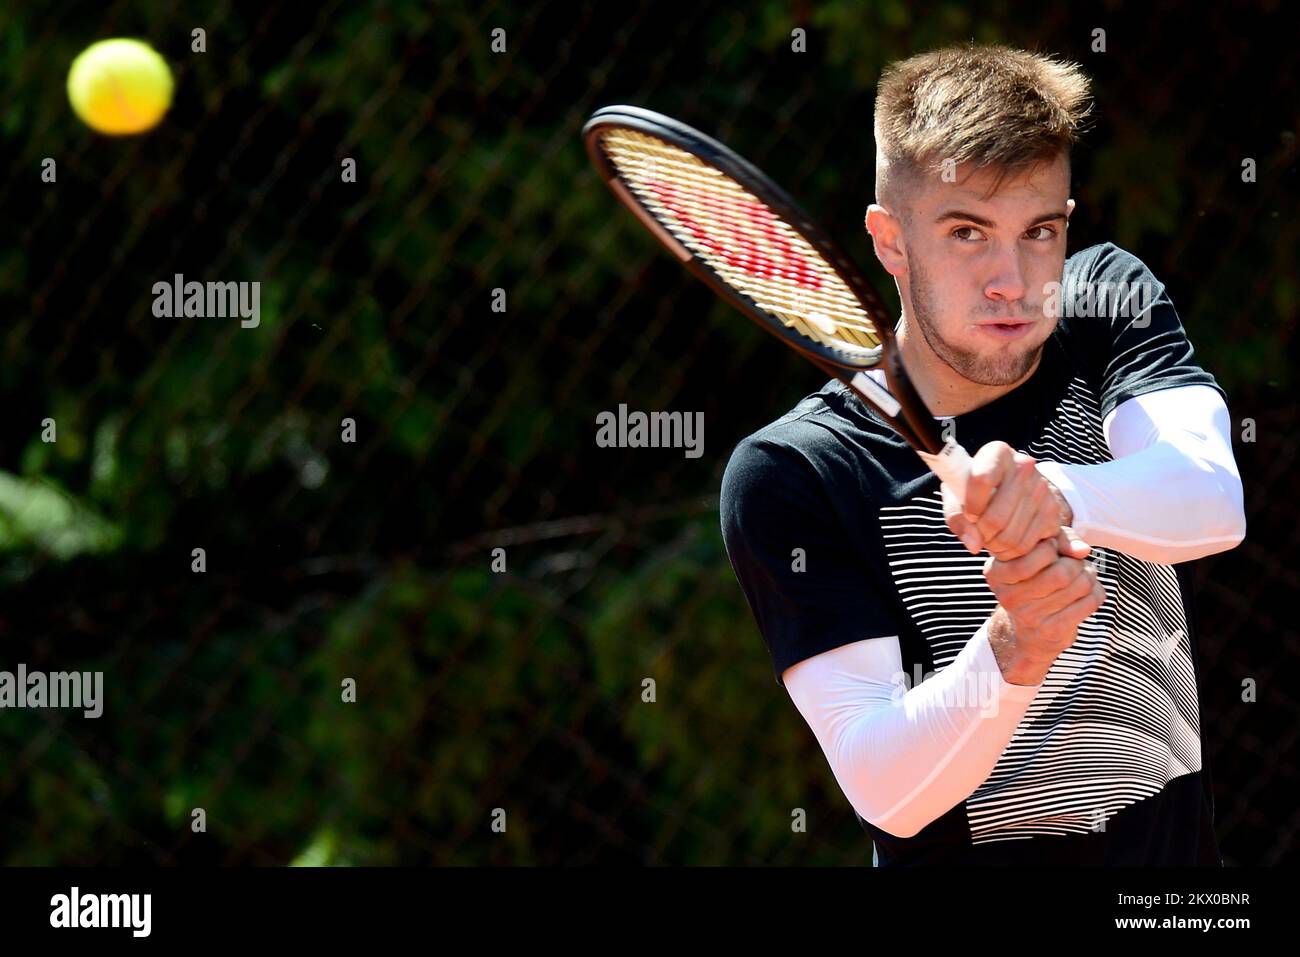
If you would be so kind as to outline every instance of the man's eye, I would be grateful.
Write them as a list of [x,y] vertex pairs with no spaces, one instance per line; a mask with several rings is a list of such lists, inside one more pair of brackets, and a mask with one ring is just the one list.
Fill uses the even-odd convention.
[[1044,225],[1042,226],[1034,227],[1026,233],[1031,239],[1038,240],[1049,240],[1055,237],[1056,231],[1053,227]]
[[978,230],[974,227],[970,226],[958,227],[951,232],[952,237],[964,242],[977,241],[980,237]]

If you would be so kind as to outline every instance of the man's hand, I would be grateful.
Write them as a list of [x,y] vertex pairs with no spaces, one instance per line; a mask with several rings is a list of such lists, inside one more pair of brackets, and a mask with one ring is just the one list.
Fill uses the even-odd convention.
[[1055,538],[1058,530],[1073,521],[1072,510],[1060,491],[1037,471],[1035,458],[1017,451],[1005,442],[995,441],[983,446],[973,455],[965,502],[959,502],[946,483],[941,490],[946,524],[974,555],[985,548],[1000,561],[1011,561],[1026,555],[1042,540]]
[[1084,561],[1091,548],[1067,529],[1059,529],[1057,537],[1039,542],[1025,556],[1006,562],[991,557],[985,564],[984,577],[999,601],[989,623],[989,640],[1005,680],[1010,684],[1038,685],[1057,657],[1077,639],[1077,626],[1100,608],[1107,596],[1092,564]]

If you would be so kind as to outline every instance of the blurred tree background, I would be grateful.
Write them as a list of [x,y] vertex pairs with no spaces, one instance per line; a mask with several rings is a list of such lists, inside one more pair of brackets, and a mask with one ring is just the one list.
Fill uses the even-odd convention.
[[[1220,839],[1228,863],[1274,863],[1297,856],[1296,695],[1280,686],[1300,647],[1286,597],[1297,594],[1296,506],[1282,477],[1296,461],[1296,49],[1278,1],[1185,12],[1172,4],[939,3],[923,9],[893,0],[684,5],[395,2],[15,3],[0,11],[3,362],[0,367],[0,669],[103,670],[104,716],[48,709],[0,711],[0,861],[10,864],[244,863],[249,864],[869,864],[872,852],[808,730],[779,686],[721,545],[716,507],[721,474],[734,443],[821,385],[814,372],[720,305],[654,245],[590,171],[577,133],[593,108],[622,101],[659,109],[709,131],[771,171],[864,263],[875,264],[860,219],[872,195],[872,102],[878,73],[892,59],[965,38],[1010,43],[1075,58],[1096,80],[1098,117],[1076,159],[1071,251],[1111,239],[1143,258],[1169,288],[1202,360],[1229,390],[1233,419],[1257,424],[1238,448],[1251,530],[1240,549],[1198,563],[1206,747],[1216,786]],[[176,71],[176,101],[160,127],[141,137],[109,140],[81,127],[66,103],[66,69],[85,45],[109,36],[136,36],[155,45]],[[596,448],[595,415],[625,402],[630,408],[704,411],[706,451]],[[236,319],[156,319],[151,286],[181,273],[188,280],[261,282],[261,325],[245,330]],[[791,834],[792,809],[808,810],[808,834]],[[357,703],[339,701],[345,678],[357,680]],[[807,29],[807,53],[791,52],[794,28]],[[643,679],[657,680],[657,703],[641,702]],[[1259,701],[1241,703],[1245,679],[1258,681]],[[206,550],[207,572],[191,572],[192,549]],[[57,162],[57,183],[40,181],[44,159]],[[206,810],[207,832],[191,831],[193,808]],[[506,549],[507,572],[489,569],[496,547]],[[493,289],[505,290],[508,313],[492,312]],[[493,808],[506,810],[506,833],[491,830]]]

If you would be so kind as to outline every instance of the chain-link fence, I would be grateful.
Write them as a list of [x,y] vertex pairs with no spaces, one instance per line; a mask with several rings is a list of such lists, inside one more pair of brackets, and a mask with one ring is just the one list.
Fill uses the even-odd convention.
[[[704,127],[763,166],[822,218],[861,263],[874,263],[860,220],[872,193],[871,105],[877,76],[889,60],[970,36],[1058,52],[1081,62],[1097,82],[1099,119],[1076,157],[1071,249],[1111,239],[1143,258],[1169,288],[1204,363],[1230,390],[1250,529],[1242,547],[1199,563],[1204,738],[1216,788],[1220,840],[1229,863],[1280,863],[1299,848],[1294,749],[1300,699],[1282,678],[1297,661],[1295,504],[1288,491],[1300,425],[1290,393],[1296,356],[1296,54],[1273,3],[1180,17],[1160,7],[1088,10],[1011,1],[990,15],[947,2],[922,15],[903,3],[765,3],[738,5],[423,3],[30,4],[0,12],[4,344],[0,428],[0,669],[103,673],[101,716],[51,707],[0,710],[0,859],[8,863],[870,863],[871,851],[807,727],[779,687],[720,543],[716,490],[733,444],[821,384],[808,367],[720,305],[653,245],[588,168],[577,131],[596,106],[628,101]],[[77,51],[109,35],[147,38],[175,70],[176,98],[164,122],[144,136],[110,140],[85,130],[68,109],[63,79]],[[703,412],[704,451],[597,447],[596,415],[619,409]],[[187,282],[233,282],[258,297],[255,314],[161,317],[159,302]],[[808,831],[791,833],[794,809],[807,810]]]

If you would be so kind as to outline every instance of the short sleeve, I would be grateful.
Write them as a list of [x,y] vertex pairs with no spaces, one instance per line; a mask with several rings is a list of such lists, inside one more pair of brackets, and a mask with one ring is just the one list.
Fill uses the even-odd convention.
[[721,526],[728,557],[771,656],[778,685],[783,671],[800,661],[842,645],[869,638],[899,635],[896,617],[879,580],[873,576],[833,506],[821,476],[799,450],[755,436],[743,440],[733,452],[723,477],[720,501]]
[[1212,374],[1201,368],[1175,308],[1165,288],[1139,258],[1109,242],[1080,255],[1085,267],[1073,281],[1083,284],[1074,289],[1077,315],[1069,321],[1091,325],[1098,329],[1101,371],[1099,402],[1102,419],[1123,402],[1138,395],[1184,385],[1204,384],[1224,393]]

